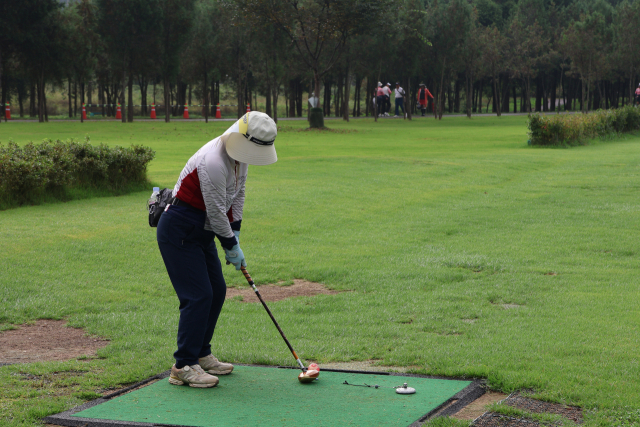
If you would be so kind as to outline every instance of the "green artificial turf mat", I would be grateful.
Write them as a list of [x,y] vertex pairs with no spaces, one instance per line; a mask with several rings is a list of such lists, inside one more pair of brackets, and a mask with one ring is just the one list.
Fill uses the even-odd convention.
[[[212,389],[198,389],[185,386],[170,385],[166,379],[74,414],[77,417],[135,422],[142,422],[191,426],[267,425],[280,426],[364,426],[407,426],[446,401],[472,383],[467,381],[381,375],[331,372],[321,372],[320,379],[310,384],[300,384],[297,380],[298,370],[243,366],[236,366],[232,375],[222,377],[219,385]],[[394,387],[406,382],[417,391],[412,395],[399,395],[391,388],[370,388],[344,385],[345,380],[352,384],[377,384],[383,387]]]

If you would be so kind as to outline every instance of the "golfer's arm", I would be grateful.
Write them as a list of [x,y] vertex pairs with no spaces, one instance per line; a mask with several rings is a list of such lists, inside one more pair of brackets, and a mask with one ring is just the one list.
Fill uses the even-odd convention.
[[204,167],[198,169],[198,176],[207,214],[208,222],[211,229],[218,238],[222,246],[228,250],[238,243],[232,230],[226,209],[226,174],[219,168]]
[[240,223],[243,217],[243,210],[245,198],[245,185],[243,184],[236,197],[232,204],[232,207],[230,211],[229,221],[232,223],[231,227],[235,230],[240,230]]

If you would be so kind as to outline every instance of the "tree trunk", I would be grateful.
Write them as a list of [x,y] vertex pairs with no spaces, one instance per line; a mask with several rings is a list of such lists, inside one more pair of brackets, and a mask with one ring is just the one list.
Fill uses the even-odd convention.
[[556,101],[557,83],[557,73],[555,69],[552,74],[550,89],[550,106],[549,110],[554,112],[556,111],[556,107],[557,99]]
[[167,76],[164,76],[163,80],[164,92],[165,122],[168,123],[170,122],[170,89],[169,85],[168,78]]
[[272,118],[277,125],[278,120],[277,107],[278,103],[279,87],[276,83],[272,89],[272,94],[273,110],[273,114]]
[[324,91],[323,112],[324,116],[330,116],[331,112],[331,80],[327,77],[325,77],[324,82]]
[[238,73],[237,92],[237,115],[239,120],[246,112],[244,104],[244,98],[245,100],[244,93],[245,89],[243,86],[243,80],[241,74],[242,73]]
[[[350,110],[349,106],[350,96],[350,86],[349,65],[348,63],[346,68],[344,88],[343,95],[342,111],[343,115],[343,120],[349,122],[349,114]],[[354,104],[355,106],[355,101]]]
[[[127,115],[125,111],[124,112],[125,106],[126,82],[126,71],[124,66],[123,68],[121,86],[122,92],[120,100],[121,106],[121,119],[122,123],[126,123],[127,121]],[[126,64],[126,60],[125,58],[125,62]]]
[[465,90],[466,100],[465,111],[468,118],[471,118],[472,98],[472,87],[471,81],[470,72],[466,72],[468,73],[465,73]]
[[73,116],[72,104],[71,99],[71,79],[69,79],[68,82],[68,112],[69,118],[72,118]]
[[269,84],[268,83],[267,87],[265,99],[266,103],[266,109],[265,113],[270,117],[273,118],[272,106],[271,99],[271,88]]
[[[630,101],[632,98],[634,93],[633,86],[634,68],[632,64],[629,69],[629,92],[628,92]],[[624,99],[623,101],[623,106],[624,104]]]
[[31,117],[35,117],[37,113],[36,104],[37,93],[36,92],[36,85],[32,83],[31,86],[30,91],[30,95],[29,116]]
[[443,59],[442,68],[441,73],[440,88],[438,92],[438,100],[436,104],[437,109],[436,107],[437,112],[436,113],[438,118],[441,120],[442,116],[443,101],[444,101],[443,97],[444,93],[444,78],[446,63],[446,55]]
[[18,90],[18,94],[19,112],[19,117],[22,118],[24,117],[24,107],[23,105],[25,93],[24,90],[25,88],[23,84],[21,84]]
[[538,112],[542,111],[542,96],[541,94],[542,90],[542,86],[540,82],[541,78],[537,76],[536,81],[536,96],[535,107],[535,111]]
[[133,89],[133,73],[130,72],[128,77],[128,98],[127,117],[127,121],[129,122],[133,122],[133,99],[132,95]]
[[37,87],[37,108],[38,120],[40,123],[44,122],[43,107],[42,99],[41,82],[41,77],[39,74],[38,78]]
[[[86,107],[84,106],[85,94],[85,84],[83,80],[80,84],[80,88],[81,94],[80,99],[81,97],[81,103],[83,110],[87,111],[86,110]],[[84,121],[84,115],[82,111],[81,110],[80,119],[81,123],[85,122]]]
[[208,80],[206,62],[205,64],[204,72],[203,87],[204,105],[202,109],[202,113],[205,119],[205,123],[208,123],[209,101]]
[[43,79],[42,87],[43,97],[42,96],[43,101],[43,110],[44,118],[45,122],[48,122],[48,117],[46,93],[46,85],[44,79],[44,75],[42,79]]
[[6,80],[6,76],[1,76],[0,79],[0,93],[1,91],[0,100],[0,106],[1,110],[0,123],[3,117],[5,119],[5,123],[7,122],[6,107],[8,91]]
[[147,95],[148,93],[148,80],[145,76],[138,77],[138,83],[141,95],[141,116],[148,116],[148,107],[147,109],[148,101]]
[[105,107],[104,88],[103,84],[99,84],[98,87],[98,101],[101,106],[101,108],[102,116],[105,117],[106,111]]
[[509,90],[510,80],[508,76],[505,76],[503,80],[503,86],[501,91],[501,95],[502,97],[500,101],[502,104],[501,108],[501,112],[508,113],[510,112],[509,97]]
[[493,98],[492,103],[493,101],[494,110],[499,118],[501,115],[501,96],[500,88],[501,90],[499,78],[494,78],[493,81],[493,87],[494,91]]
[[317,108],[323,108],[320,104],[320,76],[316,70],[314,70],[314,96],[318,98],[318,103]]
[[405,111],[405,115],[408,120],[412,120],[412,113],[411,109],[412,99],[410,88],[411,88],[410,81],[410,77],[407,77],[406,82],[404,99],[403,100]]

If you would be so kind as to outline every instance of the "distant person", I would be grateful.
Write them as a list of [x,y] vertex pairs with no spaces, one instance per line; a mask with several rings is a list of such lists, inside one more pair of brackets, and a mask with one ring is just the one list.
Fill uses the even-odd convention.
[[405,94],[405,91],[400,87],[400,83],[396,81],[396,87],[394,92],[395,94],[395,116],[393,117],[399,117],[399,109],[402,109],[403,115],[405,114],[405,111],[403,103]]
[[433,96],[428,89],[424,83],[420,83],[417,98],[418,98],[418,102],[420,106],[421,112],[421,116],[425,116],[427,108],[429,98],[433,99]]
[[384,101],[385,103],[383,86],[381,82],[378,82],[378,86],[376,96],[376,107],[377,105],[376,112],[377,116],[379,117],[384,114]]
[[390,106],[390,96],[391,92],[390,83],[387,83],[387,84],[383,86],[384,98],[384,116],[389,116]]
[[640,105],[640,85],[639,83],[638,87],[635,92],[635,103],[636,105]]
[[245,186],[249,165],[268,165],[276,162],[277,158],[274,142],[277,134],[276,123],[264,113],[253,111],[246,114],[223,134],[204,145],[188,160],[172,192],[173,198],[160,218],[157,230],[158,245],[169,276],[180,303],[180,314],[177,337],[177,350],[174,354],[175,362],[171,369],[169,384],[202,388],[215,387],[219,381],[216,375],[224,375],[233,372],[233,365],[220,361],[212,355],[210,343],[226,296],[226,285],[214,237],[216,237],[225,253],[225,258],[239,270],[246,265],[245,257],[239,245],[239,238],[245,198]]

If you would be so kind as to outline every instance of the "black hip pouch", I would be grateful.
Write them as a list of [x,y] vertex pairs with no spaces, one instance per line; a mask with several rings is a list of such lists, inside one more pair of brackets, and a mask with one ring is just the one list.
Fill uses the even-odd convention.
[[152,227],[157,227],[161,216],[164,211],[173,198],[172,193],[172,189],[164,188],[159,193],[155,202],[148,205],[149,219],[149,225]]

